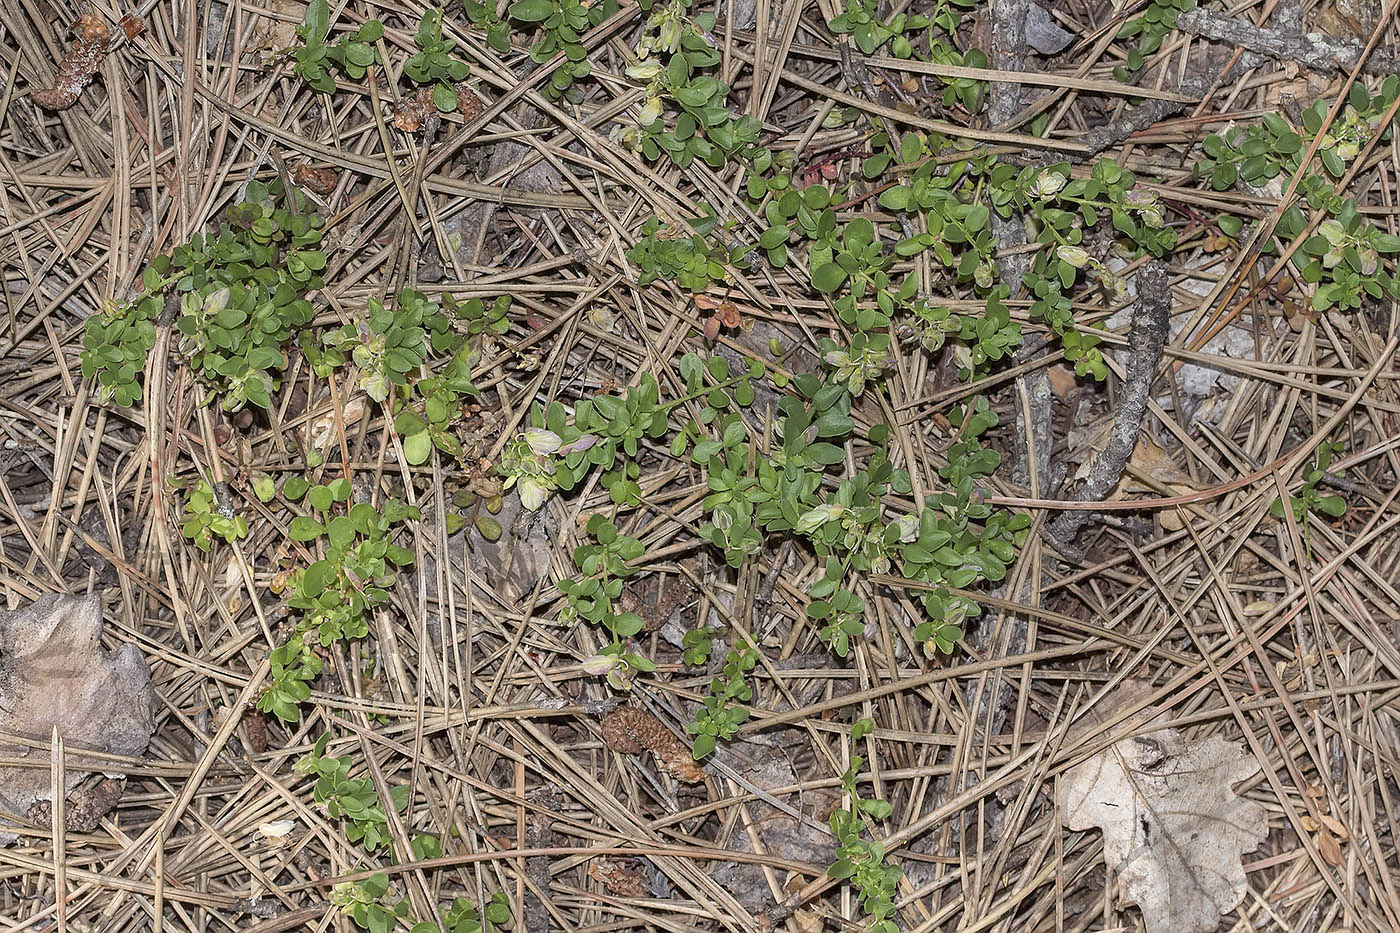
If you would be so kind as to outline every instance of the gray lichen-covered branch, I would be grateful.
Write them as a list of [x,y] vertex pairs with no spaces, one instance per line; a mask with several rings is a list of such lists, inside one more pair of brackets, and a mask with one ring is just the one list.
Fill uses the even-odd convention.
[[[1179,14],[1176,25],[1178,29],[1207,39],[1231,43],[1249,51],[1281,61],[1294,62],[1314,70],[1337,70],[1348,72],[1355,67],[1365,47],[1358,42],[1339,39],[1323,33],[1302,33],[1257,26],[1251,22],[1198,7]],[[1400,71],[1400,61],[1392,57],[1372,53],[1361,67],[1365,73],[1384,75]]]
[[[1087,479],[1074,498],[1080,501],[1100,501],[1116,487],[1133,452],[1151,396],[1151,389],[1169,331],[1170,293],[1166,265],[1154,260],[1137,273],[1137,301],[1132,315],[1129,358],[1124,386],[1108,443],[1092,462]],[[1072,553],[1072,540],[1095,513],[1087,511],[1070,511],[1060,515],[1048,526],[1045,539],[1063,553]]]

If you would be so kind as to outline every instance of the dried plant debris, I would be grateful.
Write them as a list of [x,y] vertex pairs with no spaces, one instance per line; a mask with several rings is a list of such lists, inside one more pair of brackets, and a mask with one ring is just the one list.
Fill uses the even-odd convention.
[[[424,120],[429,116],[440,112],[434,100],[433,92],[436,85],[428,85],[401,100],[393,106],[392,118],[395,126],[405,132],[415,132],[420,129]],[[470,88],[463,84],[458,84],[453,87],[457,95],[457,109],[465,121],[469,122],[481,114],[483,107],[482,102]]]
[[613,896],[634,898],[651,896],[650,886],[646,874],[640,867],[636,859],[603,858],[592,860],[588,870],[589,877],[603,886],[606,891]]
[[333,192],[339,180],[339,173],[336,169],[328,167],[318,168],[306,163],[298,165],[294,171],[294,179],[296,183],[318,195],[327,196]]
[[[91,14],[82,14],[71,28],[76,37],[60,64],[58,76],[52,88],[31,90],[31,98],[42,108],[54,111],[66,110],[74,104],[97,71],[102,59],[111,48],[109,28],[103,20]],[[131,31],[124,21],[124,28]]]
[[626,754],[636,755],[645,750],[651,751],[664,769],[680,782],[695,783],[704,780],[704,772],[696,763],[689,747],[672,733],[649,711],[633,707],[620,707],[602,718],[602,730],[605,743],[610,749]]
[[[95,784],[81,786],[67,796],[63,813],[65,832],[88,833],[98,826],[104,816],[113,809],[120,800],[124,790],[124,780],[104,777]],[[31,822],[42,828],[48,828],[52,818],[52,801],[40,800],[30,807],[27,816]]]
[[[129,756],[144,754],[154,727],[155,697],[147,665],[140,649],[130,643],[112,655],[101,646],[102,616],[99,597],[51,594],[18,611],[0,613],[0,732],[47,742],[55,729],[68,746],[65,793],[69,793],[91,773],[104,770],[100,761],[82,755],[84,749]],[[35,804],[51,799],[47,751],[0,741],[0,757],[11,759],[36,756],[38,767],[0,767],[0,808],[9,813],[27,814]],[[0,830],[0,845],[13,842],[16,835]]]
[[[1260,770],[1257,760],[1218,735],[1190,741],[1181,731],[1168,728],[1125,739],[1066,773],[1061,803],[1067,827],[1078,830],[1099,826],[1103,831],[1106,863],[1119,875],[1125,900],[1137,904],[1142,911],[1148,933],[1204,933],[1218,929],[1220,918],[1242,902],[1248,887],[1240,856],[1256,849],[1268,833],[1267,812],[1261,805],[1237,796],[1231,787]],[[1129,702],[1151,688],[1129,681],[1120,688],[1117,702]]]
[[[734,747],[730,763],[747,784],[771,797],[756,796],[745,803],[743,824],[729,834],[724,848],[739,853],[778,853],[824,865],[830,864],[836,856],[836,844],[828,828],[831,812],[840,802],[840,793],[834,788],[812,788],[797,794],[781,792],[802,782],[787,754],[789,744],[763,740],[748,740]],[[765,866],[747,861],[716,862],[710,874],[746,908],[756,912],[770,907],[775,898]],[[798,890],[813,879],[797,874],[792,890]],[[791,743],[799,741],[795,730],[785,731],[778,737]],[[774,806],[769,800],[781,801],[785,808]]]

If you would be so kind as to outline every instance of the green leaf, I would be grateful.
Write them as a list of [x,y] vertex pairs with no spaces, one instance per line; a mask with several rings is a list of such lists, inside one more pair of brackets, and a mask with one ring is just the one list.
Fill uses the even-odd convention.
[[420,465],[426,462],[431,455],[433,446],[429,433],[425,430],[408,436],[403,439],[403,449],[405,460],[411,465]]
[[331,489],[327,486],[323,485],[317,485],[310,489],[308,497],[309,504],[314,508],[320,511],[325,511],[330,508],[334,501],[334,496]]
[[455,90],[442,82],[438,82],[433,87],[432,95],[434,104],[440,112],[452,112],[456,110],[458,105],[458,98]]
[[1318,509],[1329,516],[1338,517],[1344,514],[1347,509],[1347,502],[1343,497],[1335,495],[1330,496],[1324,496],[1319,498],[1317,504]]
[[549,0],[516,0],[509,8],[509,17],[522,22],[540,22],[550,17],[554,12],[554,3]]
[[323,42],[329,31],[329,8],[327,0],[313,0],[308,4],[303,35],[308,44],[319,44]]
[[835,292],[846,279],[847,273],[842,267],[834,263],[828,263],[812,269],[812,284],[818,291],[828,294]]
[[325,530],[323,525],[314,519],[306,516],[298,516],[293,518],[289,526],[289,536],[294,540],[303,542],[313,540],[323,534]]

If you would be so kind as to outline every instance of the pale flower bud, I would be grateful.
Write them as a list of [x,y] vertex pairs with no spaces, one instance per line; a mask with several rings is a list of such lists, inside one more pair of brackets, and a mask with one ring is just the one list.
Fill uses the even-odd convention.
[[1149,190],[1133,189],[1124,195],[1124,205],[1131,209],[1144,210],[1156,204],[1157,200],[1155,193]]
[[828,522],[840,517],[845,510],[845,506],[835,503],[824,503],[813,508],[799,518],[795,526],[795,531],[801,534],[810,534],[818,529]]
[[543,483],[534,477],[526,475],[519,478],[518,490],[522,506],[529,511],[538,511],[547,500],[550,494],[550,489]]
[[626,68],[626,75],[634,80],[643,81],[650,81],[661,73],[662,67],[659,61],[655,59],[646,59]]
[[590,657],[583,661],[582,666],[585,673],[596,676],[600,676],[608,673],[618,664],[618,658],[614,656],[598,654]]
[[1086,250],[1078,246],[1062,245],[1057,248],[1057,258],[1077,269],[1083,268],[1089,261],[1090,257]]

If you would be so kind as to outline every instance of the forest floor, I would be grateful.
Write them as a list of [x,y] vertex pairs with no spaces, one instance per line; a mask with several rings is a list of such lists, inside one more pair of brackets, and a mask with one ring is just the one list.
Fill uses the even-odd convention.
[[[16,0],[0,12],[0,588],[9,611],[52,593],[99,595],[103,638],[35,652],[0,619],[0,840],[0,930],[155,931],[943,930],[1400,931],[1400,495],[1399,66],[1394,3],[1047,0],[645,0],[468,0],[440,9],[383,0],[151,0],[139,6]],[[54,717],[82,699],[72,735]]]

